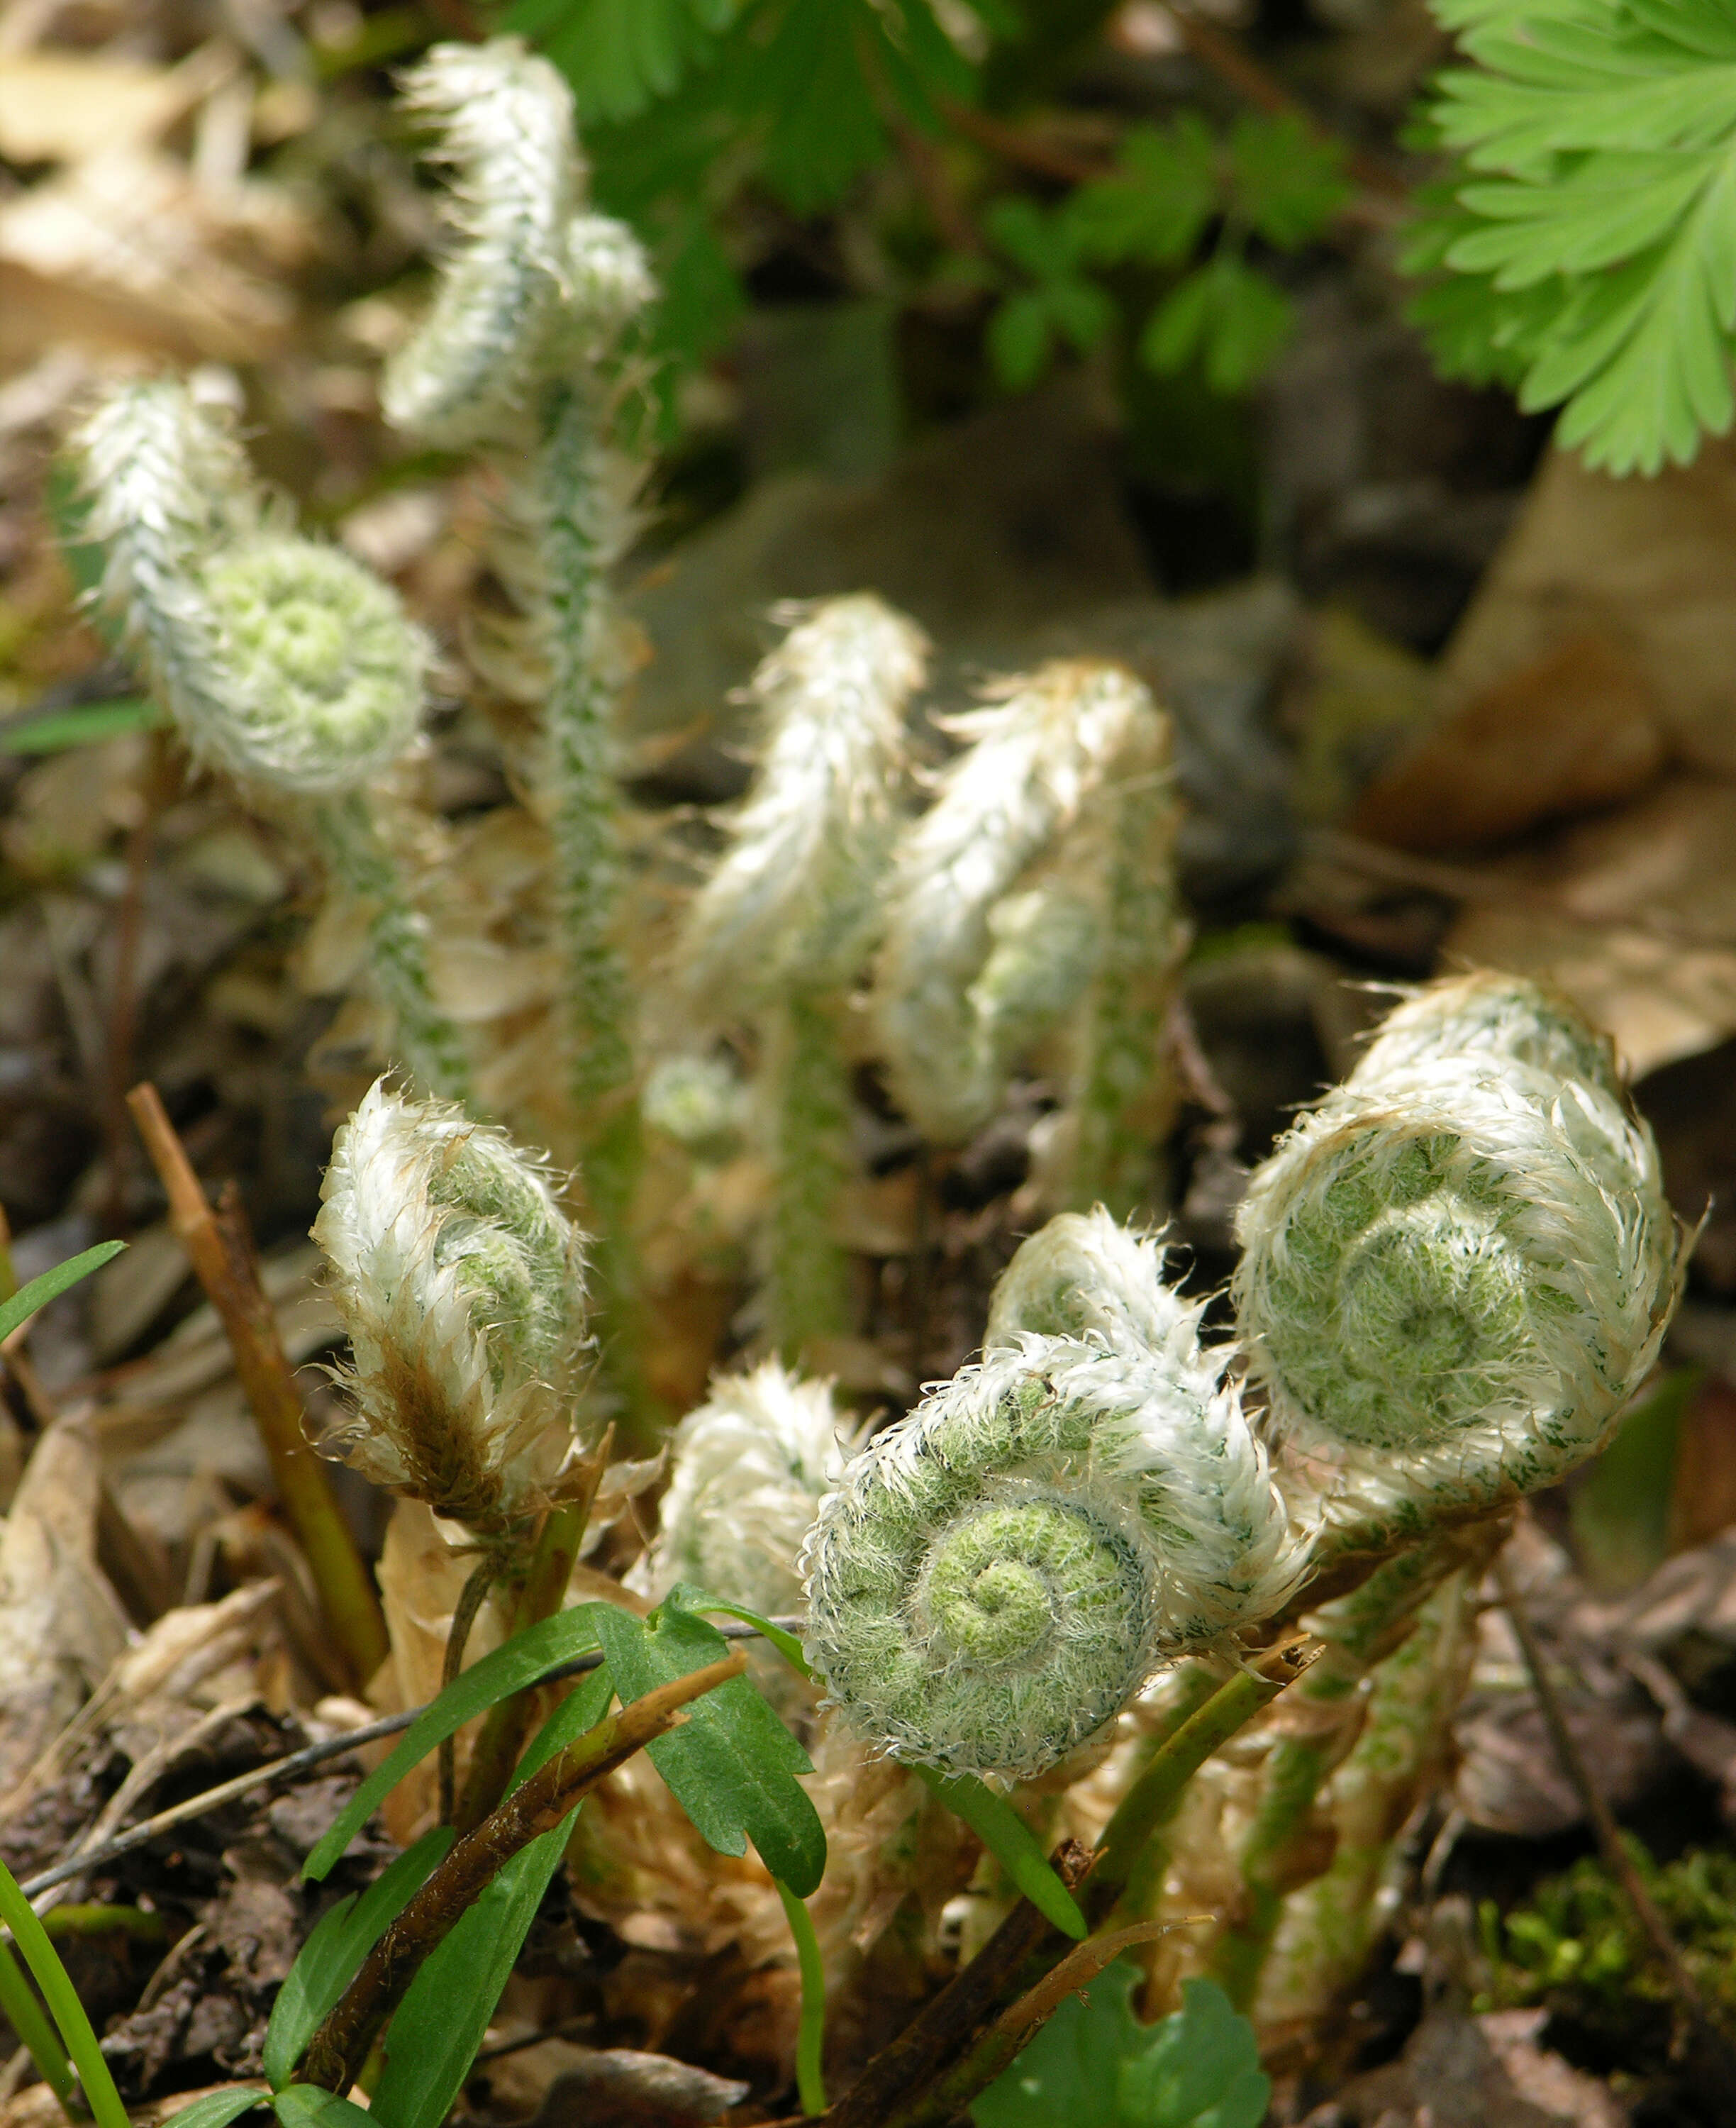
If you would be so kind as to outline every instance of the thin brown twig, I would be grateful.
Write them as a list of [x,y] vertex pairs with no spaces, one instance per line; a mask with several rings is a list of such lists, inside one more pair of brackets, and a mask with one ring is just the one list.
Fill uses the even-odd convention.
[[507,1862],[534,1840],[560,1825],[593,1785],[651,1741],[687,1718],[680,1711],[691,1701],[744,1672],[747,1658],[740,1651],[646,1694],[557,1753],[471,1833],[462,1836],[372,1950],[353,1983],[311,2040],[297,2080],[344,2094],[355,2081],[379,2032],[407,1992],[422,1964]]
[[1520,1649],[1556,1757],[1586,1812],[1606,1868],[1620,1884],[1678,2001],[1705,2044],[1715,2050],[1729,2076],[1726,2088],[1736,2092],[1736,2050],[1686,1965],[1678,1945],[1626,1848],[1607,1799],[1596,1783],[1569,1727],[1528,1611],[1504,1557],[1497,1556],[1492,1570]]
[[305,1436],[303,1406],[269,1301],[263,1293],[244,1213],[232,1187],[214,1212],[153,1085],[146,1082],[131,1090],[126,1100],[168,1198],[172,1223],[229,1338],[240,1379],[253,1409],[287,1517],[305,1554],[334,1636],[356,1683],[363,1683],[385,1659],[390,1647],[377,1595],[325,1470]]

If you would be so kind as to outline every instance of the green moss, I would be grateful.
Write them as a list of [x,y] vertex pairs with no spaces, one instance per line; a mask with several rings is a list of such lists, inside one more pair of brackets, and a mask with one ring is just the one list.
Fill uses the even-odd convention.
[[[1480,1904],[1479,1933],[1491,1983],[1478,2009],[1546,2003],[1557,2015],[1594,2030],[1615,2046],[1667,2045],[1672,1990],[1623,1893],[1600,1860],[1587,1858],[1539,1886],[1530,1902],[1503,1916],[1492,1899]],[[1676,1938],[1691,1974],[1710,2001],[1736,2015],[1736,1851],[1724,1847],[1692,1850],[1660,1868],[1636,1839],[1625,1836],[1629,1852]]]

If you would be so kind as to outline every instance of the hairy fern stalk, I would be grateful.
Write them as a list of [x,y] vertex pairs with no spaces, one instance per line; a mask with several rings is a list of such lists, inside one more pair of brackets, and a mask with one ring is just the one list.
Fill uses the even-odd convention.
[[607,580],[628,534],[620,463],[609,445],[610,361],[623,333],[653,293],[643,252],[628,230],[584,208],[586,172],[575,134],[572,93],[557,69],[510,38],[435,48],[405,84],[410,107],[439,125],[438,154],[453,167],[456,244],[444,264],[431,311],[391,363],[382,394],[389,419],[428,442],[490,449],[505,458],[515,483],[505,573],[521,615],[524,651],[546,674],[542,781],[553,843],[572,1136],[591,1224],[605,1373],[628,1431],[647,1446],[659,1417],[646,1385],[633,1218],[640,1160],[633,1007],[619,931],[621,881],[614,711],[624,667]]

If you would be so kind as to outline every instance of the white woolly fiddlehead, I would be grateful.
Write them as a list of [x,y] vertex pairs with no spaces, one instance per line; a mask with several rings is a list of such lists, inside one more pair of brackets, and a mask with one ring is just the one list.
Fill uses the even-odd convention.
[[[1488,979],[1443,986],[1404,1005],[1346,1084],[1290,1131],[1254,1177],[1237,1219],[1244,1253],[1233,1286],[1238,1321],[1277,1429],[1340,1466],[1340,1515],[1371,1521],[1377,1541],[1473,1515],[1558,1479],[1597,1450],[1654,1359],[1677,1294],[1680,1250],[1650,1132],[1616,1090],[1606,1051],[1534,985]],[[1599,1066],[1596,1079],[1563,1077],[1562,1066],[1582,1061]]]
[[[808,1549],[809,1656],[851,1724],[899,1757],[952,1769],[1034,1776],[1103,1729],[1166,1660],[1223,1645],[1240,1629],[1273,1614],[1298,1586],[1307,1560],[1218,1354],[1198,1344],[1198,1310],[1178,1308],[1173,1324],[1160,1303],[1142,1295],[1136,1313],[1163,1330],[1161,1342],[1011,1332],[856,1457],[823,1507]],[[1153,1252],[1123,1267],[1155,1286],[1160,1258]],[[1053,1287],[1039,1276],[1028,1287],[1046,1309]]]
[[529,411],[571,282],[570,232],[586,178],[576,138],[572,92],[557,69],[512,38],[496,37],[483,44],[437,45],[405,79],[402,95],[410,110],[439,122],[439,158],[455,167],[451,211],[458,240],[443,264],[430,314],[388,364],[382,386],[382,407],[390,423],[430,443],[456,449],[496,438]]
[[1060,1214],[1022,1244],[994,1289],[984,1341],[985,1349],[1016,1345],[1025,1334],[1098,1338],[1112,1350],[1161,1351],[1174,1348],[1183,1363],[1196,1354],[1200,1309],[1164,1283],[1164,1248],[1160,1237],[1133,1232],[1099,1206],[1088,1214]]
[[1352,1076],[1355,1083],[1389,1082],[1406,1070],[1435,1067],[1444,1057],[1460,1056],[1529,1066],[1560,1081],[1577,1081],[1619,1101],[1624,1088],[1611,1042],[1590,1026],[1567,998],[1530,980],[1484,969],[1443,979],[1409,990],[1376,1029]]
[[209,622],[188,580],[195,568],[224,543],[257,530],[261,504],[249,467],[224,414],[198,404],[180,381],[161,378],[117,385],[105,396],[74,439],[90,506],[86,533],[107,549],[102,594],[188,736],[223,717]]
[[929,645],[914,625],[869,593],[789,610],[790,632],[756,672],[752,690],[761,715],[761,746],[753,790],[730,821],[730,845],[690,906],[679,952],[682,990],[707,1018],[751,1017],[761,1033],[760,1107],[767,1127],[775,1185],[766,1285],[766,1328],[773,1342],[790,1356],[850,1329],[847,1261],[832,1231],[833,1203],[848,1173],[846,1141],[851,1099],[836,1022],[871,938],[879,889],[896,829],[908,701],[924,680]]
[[897,828],[897,790],[904,772],[906,708],[925,678],[929,647],[919,629],[872,594],[863,593],[786,610],[789,634],[758,668],[751,687],[762,730],[752,791],[728,822],[729,846],[689,909],[680,952],[685,986],[714,1011],[727,1016],[746,991],[771,995],[790,983],[838,989],[856,978],[874,917],[875,898]]
[[330,1445],[368,1476],[489,1538],[501,1539],[538,1506],[571,1445],[573,1407],[587,1354],[584,1238],[557,1205],[546,1173],[500,1129],[476,1123],[451,1103],[403,1099],[377,1081],[335,1138],[314,1233],[330,1266],[332,1290],[352,1342],[352,1363],[343,1376],[355,1408],[353,1421],[330,1437]]
[[706,1402],[682,1421],[671,1439],[672,1472],[645,1573],[649,1587],[658,1596],[684,1580],[774,1617],[799,1609],[803,1592],[797,1560],[823,1494],[841,1478],[847,1459],[847,1433],[828,1382],[801,1380],[774,1359],[742,1374],[714,1380]]
[[1165,724],[1145,688],[1122,667],[1061,660],[1009,686],[1005,701],[953,720],[973,743],[943,772],[935,805],[906,834],[894,857],[885,936],[875,976],[874,1015],[895,1098],[927,1136],[943,1143],[959,1142],[992,1115],[1018,1057],[1078,1004],[1098,971],[1108,934],[1119,794],[1138,790],[1160,801],[1168,748]]
[[613,710],[628,667],[606,582],[629,524],[617,460],[608,446],[609,361],[626,325],[655,292],[643,251],[624,226],[582,211],[586,171],[574,134],[572,95],[555,69],[509,37],[473,46],[440,46],[407,84],[411,102],[445,122],[441,153],[458,168],[457,216],[462,241],[446,268],[431,315],[385,381],[387,417],[432,442],[505,444],[529,460],[517,467],[500,569],[520,616],[514,658],[545,708],[545,751],[541,771],[555,853],[554,893],[562,960],[568,1092],[586,1198],[595,1233],[595,1281],[606,1327],[605,1361],[631,1434],[646,1446],[659,1418],[636,1365],[638,1279],[629,1224],[641,1162],[629,989],[616,930],[622,886]]
[[417,735],[429,646],[407,620],[395,593],[348,553],[295,535],[265,534],[206,559],[193,580],[211,632],[215,684],[222,710],[188,734],[242,782],[294,795],[323,796],[357,788],[401,757]]
[[330,872],[369,908],[372,974],[396,1022],[397,1047],[411,1069],[434,1092],[461,1099],[469,1095],[468,1065],[458,1033],[435,1004],[428,974],[425,932],[365,787],[414,743],[420,720],[429,647],[391,591],[344,552],[268,527],[266,503],[224,418],[200,406],[183,383],[162,380],[116,387],[87,422],[78,439],[91,497],[90,532],[108,545],[104,596],[123,616],[161,696],[192,751],[226,771],[252,794],[315,801],[311,820]]

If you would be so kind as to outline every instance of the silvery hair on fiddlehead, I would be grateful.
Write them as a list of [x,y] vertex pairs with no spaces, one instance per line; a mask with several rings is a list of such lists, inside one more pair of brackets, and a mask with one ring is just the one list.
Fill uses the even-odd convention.
[[498,1128],[475,1123],[452,1103],[404,1099],[377,1082],[335,1138],[314,1233],[330,1265],[332,1291],[351,1339],[352,1362],[341,1378],[354,1406],[353,1420],[330,1437],[330,1446],[367,1476],[486,1537],[502,1537],[537,1508],[572,1443],[574,1408],[587,1359],[584,1237],[557,1204],[546,1172]]
[[895,1099],[927,1136],[940,1143],[959,1143],[992,1116],[1020,1056],[1062,1020],[1090,987],[1107,938],[1118,790],[1156,786],[1168,762],[1167,726],[1144,686],[1120,666],[1060,660],[1008,686],[1004,701],[947,721],[970,745],[941,773],[935,804],[901,838],[888,889],[885,932],[875,971],[872,1011]]
[[1622,1093],[1609,1050],[1563,1001],[1519,978],[1478,975],[1430,986],[1394,1012],[1346,1084],[1296,1124],[1254,1176],[1237,1218],[1244,1253],[1233,1286],[1237,1319],[1276,1430],[1338,1467],[1344,1515],[1373,1518],[1374,1538],[1416,1533],[1436,1520],[1477,1515],[1560,1477],[1603,1446],[1625,1403],[1653,1366],[1677,1294],[1681,1254],[1651,1133]]
[[[1301,1584],[1307,1557],[1224,1369],[1228,1355],[1198,1342],[1199,1310],[1162,1295],[1160,1249],[1105,1240],[1093,1221],[1075,1220],[1058,1237],[1034,1236],[1008,1271],[1016,1304],[1004,1307],[984,1361],[932,1390],[913,1413],[871,1442],[823,1504],[809,1547],[809,1656],[851,1726],[900,1758],[944,1768],[1023,1778],[1043,1772],[1103,1731],[1161,1665],[1185,1654],[1226,1648],[1240,1630],[1273,1615]],[[1097,1313],[1057,1299],[1056,1261],[1086,1261],[1112,1254],[1129,1290]],[[1038,1321],[1075,1316],[1077,1336],[1019,1328],[1016,1309],[1027,1304]]]
[[714,1380],[705,1403],[683,1420],[671,1439],[671,1475],[659,1510],[659,1529],[647,1564],[647,1584],[659,1596],[680,1582],[691,1583],[774,1617],[799,1609],[803,1590],[797,1560],[823,1496],[839,1480],[847,1459],[849,1430],[835,1405],[830,1383],[799,1379],[773,1359],[745,1373]]
[[439,45],[405,78],[401,93],[409,109],[439,124],[439,155],[456,169],[451,195],[457,240],[443,264],[428,317],[389,362],[382,386],[382,408],[391,425],[450,449],[492,439],[525,414],[570,284],[569,230],[581,202],[586,173],[575,135],[572,94],[557,69],[513,38],[496,37],[480,45]]
[[89,532],[108,547],[103,595],[123,619],[190,747],[247,786],[294,795],[325,795],[355,788],[400,757],[417,735],[429,648],[391,591],[344,551],[269,528],[269,512],[223,414],[199,404],[183,382],[165,379],[116,387],[88,419],[78,439],[92,501]]

